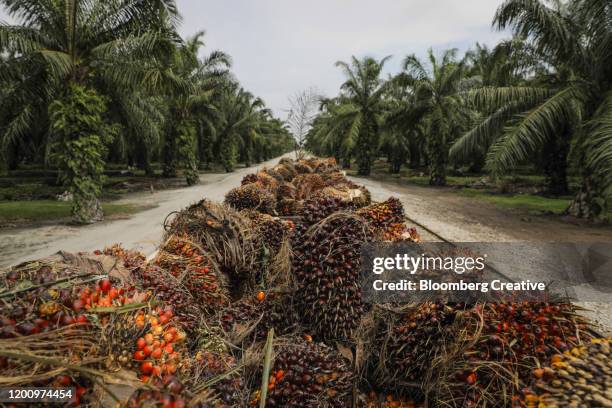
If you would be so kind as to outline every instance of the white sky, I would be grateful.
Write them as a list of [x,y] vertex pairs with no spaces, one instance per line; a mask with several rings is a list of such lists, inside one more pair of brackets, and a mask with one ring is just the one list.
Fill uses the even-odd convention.
[[492,16],[502,0],[247,0],[178,0],[179,9],[183,17],[181,32],[188,35],[205,28],[207,49],[222,49],[231,55],[234,63],[233,70],[244,87],[263,98],[276,114],[285,117],[284,111],[288,108],[288,97],[304,89],[314,86],[328,97],[336,94],[343,77],[334,63],[339,60],[349,60],[352,55],[382,57],[388,55],[395,56],[388,64],[387,72],[397,72],[404,57],[412,52],[422,57],[430,46],[435,50],[457,47],[464,51],[476,42],[493,44],[505,35],[491,30]]
[[[206,51],[220,49],[232,55],[234,72],[245,88],[264,99],[276,114],[284,118],[289,96],[312,86],[327,96],[335,95],[343,79],[339,69],[333,65],[338,60],[348,61],[352,55],[382,57],[388,55],[395,56],[387,65],[387,73],[398,71],[403,58],[411,52],[423,57],[430,46],[436,51],[457,46],[462,52],[477,42],[491,45],[505,35],[491,30],[492,16],[502,0],[232,0],[177,0],[183,20],[180,30],[183,35],[190,35],[201,29],[206,31]],[[0,9],[0,20],[6,20],[6,14]]]

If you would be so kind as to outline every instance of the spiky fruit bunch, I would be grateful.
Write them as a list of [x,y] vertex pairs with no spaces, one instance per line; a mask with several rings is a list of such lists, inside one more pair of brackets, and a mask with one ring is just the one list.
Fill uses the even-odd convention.
[[146,261],[146,257],[140,252],[133,250],[127,250],[119,244],[114,244],[113,246],[107,247],[102,251],[94,251],[94,254],[99,255],[103,254],[104,255],[111,256],[122,260],[124,267],[130,271],[133,271],[141,267]]
[[222,328],[234,341],[238,340],[242,341],[244,334],[247,338],[260,341],[265,339],[269,330],[273,327],[277,334],[283,334],[293,327],[297,319],[292,306],[290,297],[273,294],[260,291],[253,295],[232,303],[231,305],[223,309],[219,314],[219,320]]
[[197,245],[185,238],[173,235],[160,249],[155,262],[159,267],[164,268],[172,275],[181,281],[191,294],[201,309],[207,311],[214,311],[218,306],[227,304],[228,292],[224,278],[217,270],[214,264],[206,253]]
[[304,162],[311,167],[314,171],[320,173],[337,171],[339,169],[335,158],[310,158]]
[[301,162],[297,162],[293,165],[298,174],[309,174],[314,172],[314,170],[308,164]]
[[276,204],[276,199],[274,195],[256,183],[248,184],[233,189],[228,192],[225,197],[225,202],[237,210],[243,210],[250,209],[269,214],[275,214]]
[[277,171],[273,169],[269,168],[270,169],[265,169],[263,172],[275,179],[278,183],[281,183],[285,181],[284,177]]
[[401,391],[406,383],[414,383],[424,377],[426,371],[431,365],[433,358],[437,356],[449,341],[452,341],[456,331],[453,325],[456,320],[457,314],[461,312],[462,305],[445,305],[441,303],[425,302],[411,309],[390,317],[377,334],[375,343],[374,352],[372,378],[378,385]]
[[[145,301],[147,297],[136,293],[133,287],[119,284],[105,278],[96,283],[81,284],[77,282],[67,282],[63,288],[49,288],[41,287],[36,290],[22,292],[9,299],[0,306],[0,338],[9,338],[33,335],[47,332],[67,326],[76,325],[86,328],[90,327],[91,319],[90,311],[99,310],[105,308],[117,308],[134,301],[136,297]],[[108,316],[102,315],[98,320],[102,323],[106,322]],[[42,272],[42,276],[47,276],[47,272]]]
[[154,265],[148,265],[139,271],[138,278],[141,285],[144,289],[151,291],[153,297],[167,304],[172,305],[177,319],[184,328],[190,331],[196,328],[202,311],[197,305],[197,303],[191,292],[184,287],[182,281],[167,270]]
[[[513,303],[488,303],[476,306],[462,314],[461,321],[458,326],[462,328],[462,339],[446,357],[439,360],[437,364],[432,364],[432,375],[438,377],[438,382],[431,383],[431,390],[436,393],[436,400],[449,406],[460,406],[464,404],[470,406],[508,405],[521,394],[521,388],[527,385],[516,381],[516,379],[528,379],[539,364],[547,366],[557,353],[569,350],[579,345],[580,341],[589,341],[591,337],[589,326],[585,319],[577,315],[575,307],[571,304],[557,303],[517,302]],[[439,387],[440,382],[451,386]],[[505,373],[515,373],[516,378]]]
[[133,340],[133,350],[132,359],[138,366],[141,381],[146,382],[150,379],[162,379],[167,376],[171,376],[187,364],[184,358],[187,350],[185,342],[187,337],[186,333],[175,324],[171,307],[157,307],[148,311],[139,310],[133,320],[133,325],[141,331],[141,335]]
[[273,170],[280,174],[283,178],[285,182],[291,182],[296,175],[297,177],[297,172],[294,168],[293,166],[285,164],[279,164],[273,168]]
[[[278,351],[268,381],[268,392],[266,400],[266,406],[273,407],[339,407],[345,407],[350,405],[350,394],[354,378],[346,360],[335,350],[323,344],[311,342],[300,339],[290,339],[277,347]],[[260,396],[257,390],[251,400],[252,405],[258,404]]]
[[282,244],[288,237],[294,224],[289,221],[284,221],[275,217],[257,212],[252,212],[248,214],[252,221],[252,226],[255,229],[260,241],[264,244],[267,250],[272,252],[273,254],[278,252]]
[[315,193],[320,190],[326,187],[326,183],[319,174],[303,174],[298,176],[294,179],[292,183],[296,186],[297,191],[296,196],[297,199],[304,199],[308,198]]
[[[235,298],[240,297],[240,292],[253,283],[260,256],[258,238],[247,215],[250,211],[239,211],[227,205],[216,204],[206,200],[202,200],[179,213],[164,225],[166,231],[165,238],[168,242],[177,238],[186,242],[191,250],[192,257],[202,256],[203,260],[211,262],[205,266],[216,273],[217,279],[223,279],[223,286],[231,291]],[[253,186],[258,187],[255,183],[243,187]]]
[[294,167],[295,162],[294,160],[288,157],[284,157],[279,160],[279,164],[282,164]]
[[318,194],[304,201],[303,206],[300,211],[299,214],[305,222],[312,225],[320,221],[336,212],[343,211],[352,211],[354,207],[353,203],[340,197],[325,195],[318,195]]
[[243,177],[242,182],[241,180],[241,185],[244,185],[258,182],[258,178],[257,174],[251,173]]
[[371,205],[357,210],[357,213],[366,219],[383,240],[390,241],[397,241],[411,236],[411,232],[405,224],[405,216],[403,206],[397,198],[392,197],[384,202]]
[[528,392],[524,399],[524,405],[528,408],[535,408],[539,406],[545,406],[551,408],[593,406],[607,407],[612,405],[612,364],[611,339],[593,339],[590,344],[575,348],[562,354],[552,356],[550,367],[538,368],[534,369],[533,374],[538,379],[534,387],[536,394]]
[[195,356],[195,361],[190,378],[197,378],[199,382],[203,382],[214,377],[224,375],[224,378],[214,383],[211,387],[211,394],[215,396],[214,401],[208,401],[206,406],[215,407],[225,407],[240,406],[240,404],[245,386],[239,371],[229,375],[226,374],[237,367],[237,362],[235,358],[227,353],[218,353],[206,351],[198,351]]
[[256,184],[261,186],[272,194],[276,196],[279,185],[283,182],[276,179],[276,178],[264,171],[261,171],[256,174]]
[[298,200],[285,198],[278,201],[277,206],[277,213],[281,216],[294,216],[298,214],[301,210],[303,206],[303,202]]
[[363,305],[361,300],[360,273],[360,252],[362,244],[372,240],[372,232],[362,218],[346,213],[338,213],[327,218],[311,227],[294,249],[293,268],[297,277],[298,289],[295,295],[299,305],[300,314],[304,324],[311,329],[314,334],[324,339],[349,338],[357,326],[363,312]]
[[290,182],[286,182],[282,184],[281,184],[278,190],[277,197],[279,200],[286,199],[295,199],[297,194],[297,190],[295,186],[291,183]]

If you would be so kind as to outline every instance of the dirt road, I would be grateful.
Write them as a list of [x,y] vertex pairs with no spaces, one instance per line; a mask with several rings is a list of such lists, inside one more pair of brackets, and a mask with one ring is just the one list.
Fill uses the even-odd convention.
[[[383,182],[365,178],[351,177],[352,181],[366,186],[370,191],[374,200],[380,201],[392,196],[399,198],[404,206],[407,217],[448,240],[455,242],[522,242],[526,241],[545,242],[601,242],[612,243],[612,226],[596,226],[575,221],[562,221],[555,217],[527,217],[499,208],[492,204],[468,197],[463,197],[452,191],[393,182]],[[423,239],[434,240],[434,236],[422,230]]]
[[0,266],[6,266],[50,255],[60,250],[71,252],[90,251],[103,248],[114,243],[121,243],[124,247],[140,249],[144,254],[149,255],[154,252],[162,236],[162,226],[164,219],[170,212],[179,210],[204,198],[221,202],[228,190],[240,184],[241,180],[246,174],[251,173],[258,167],[275,165],[280,158],[277,158],[254,167],[239,169],[232,173],[224,174],[202,174],[200,184],[190,188],[133,194],[117,202],[151,205],[156,207],[136,214],[128,219],[111,221],[82,227],[59,225],[4,231],[0,233]]

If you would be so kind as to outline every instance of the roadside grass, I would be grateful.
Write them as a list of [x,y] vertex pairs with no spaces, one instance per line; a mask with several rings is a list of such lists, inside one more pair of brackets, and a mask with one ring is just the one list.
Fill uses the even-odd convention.
[[[551,214],[560,215],[567,209],[573,198],[572,196],[558,197],[548,197],[541,194],[545,185],[545,176],[538,174],[534,174],[532,168],[520,168],[513,174],[502,177],[494,182],[484,174],[448,175],[446,191],[453,192],[463,196],[485,201],[504,209],[520,211],[535,215]],[[378,160],[373,163],[371,177],[377,180],[386,181],[393,181],[429,187],[429,178],[426,169],[412,169],[402,166],[398,174],[390,174],[389,165],[383,160]],[[578,187],[578,180],[570,177],[570,188],[574,189]],[[348,175],[356,175],[356,168],[346,170]],[[612,216],[611,209],[608,216]]]
[[494,204],[500,207],[508,209],[521,209],[534,214],[555,214],[560,215],[566,210],[572,201],[572,197],[565,197],[553,198],[529,194],[510,194],[512,195],[490,193],[490,191],[470,188],[459,189],[459,193],[463,196],[480,199]]
[[[23,222],[43,222],[60,221],[65,220],[69,221],[71,217],[71,203],[58,201],[46,200],[34,200],[32,201],[12,201],[0,202],[0,223]],[[142,209],[141,207],[127,204],[102,203],[102,207],[106,217],[113,218],[118,218],[130,215]]]

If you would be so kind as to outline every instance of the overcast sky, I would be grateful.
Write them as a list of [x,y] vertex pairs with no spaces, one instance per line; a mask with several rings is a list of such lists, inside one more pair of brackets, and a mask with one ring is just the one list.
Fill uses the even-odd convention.
[[431,45],[435,51],[458,46],[462,51],[477,42],[492,44],[505,35],[491,30],[492,17],[501,0],[311,0],[304,1],[285,0],[178,0],[179,9],[183,17],[181,32],[188,35],[205,28],[207,49],[222,49],[233,57],[233,70],[245,88],[263,98],[276,114],[284,117],[290,95],[312,86],[327,96],[335,95],[342,80],[340,70],[333,64],[339,60],[348,60],[352,55],[381,57],[387,55],[394,55],[388,66],[388,72],[397,72],[405,55],[412,53],[423,56]]
[[[423,57],[430,46],[437,50],[453,47],[465,50],[477,42],[492,44],[505,35],[493,31],[490,23],[500,0],[232,0],[177,0],[183,19],[180,31],[184,35],[190,35],[200,30],[206,30],[206,50],[220,49],[232,55],[234,72],[245,88],[264,99],[277,115],[284,117],[289,104],[288,97],[309,87],[316,87],[323,95],[335,96],[342,81],[341,71],[333,64],[339,60],[349,60],[352,55],[382,57],[388,55],[394,56],[388,65],[387,72],[397,72],[405,55],[413,53]],[[0,19],[5,20],[6,14],[0,9]]]

